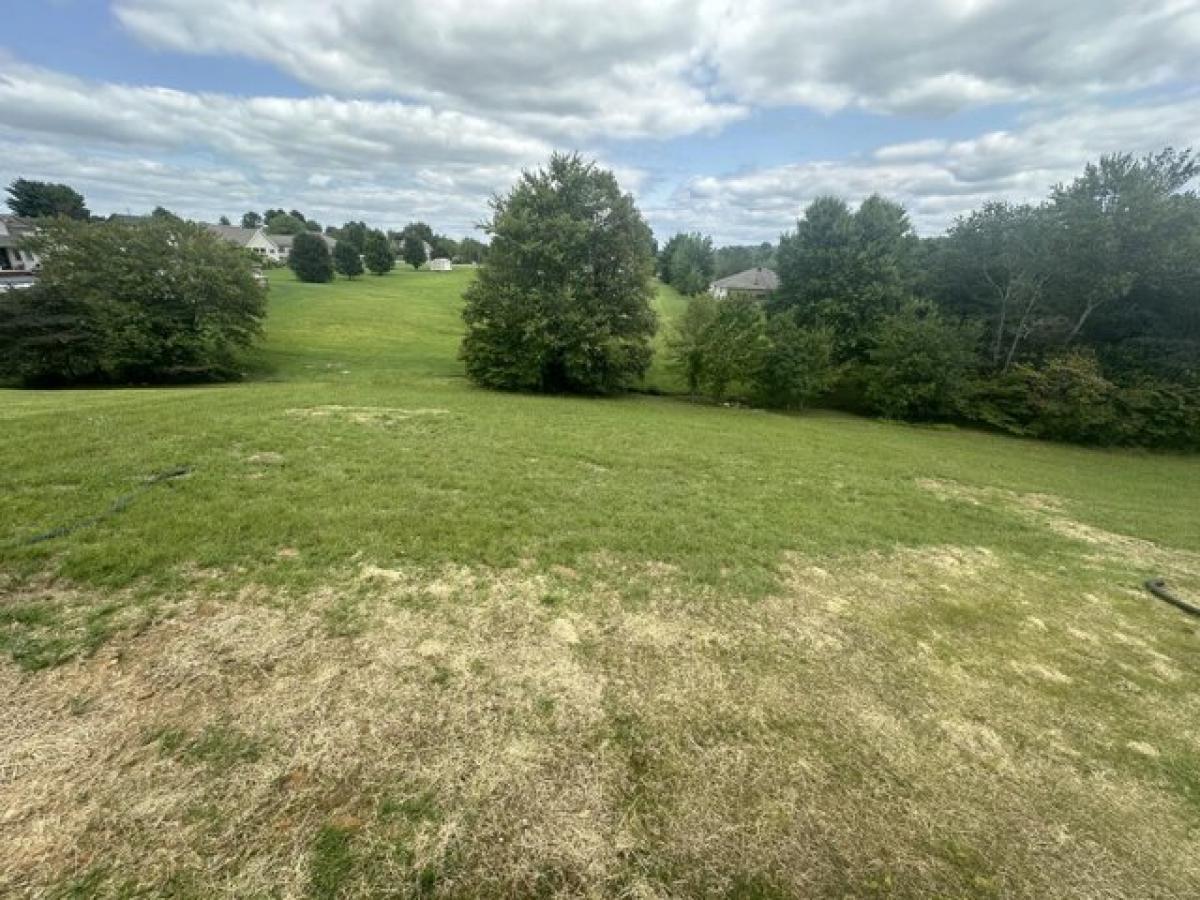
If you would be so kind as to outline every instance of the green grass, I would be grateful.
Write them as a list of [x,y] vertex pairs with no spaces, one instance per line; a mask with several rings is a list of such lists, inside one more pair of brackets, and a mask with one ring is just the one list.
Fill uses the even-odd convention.
[[[660,896],[1183,894],[1198,872],[1189,840],[1200,825],[1196,624],[1138,591],[1141,578],[1163,574],[1185,593],[1200,593],[1200,460],[1049,445],[952,428],[906,426],[823,412],[799,416],[693,404],[676,395],[586,399],[493,393],[469,385],[457,358],[461,293],[473,273],[399,272],[314,287],[274,271],[267,336],[245,382],[217,387],[0,393],[0,653],[0,689],[10,687],[26,724],[0,739],[0,771],[17,771],[14,826],[0,826],[0,888],[109,894],[193,884],[196,895],[369,895],[656,894]],[[658,355],[643,387],[669,395],[681,386],[661,351],[687,299],[660,286]],[[59,538],[27,545],[26,538],[96,516],[151,475],[181,465],[192,473],[142,492],[121,512]],[[50,851],[30,850],[22,837],[39,821]]]

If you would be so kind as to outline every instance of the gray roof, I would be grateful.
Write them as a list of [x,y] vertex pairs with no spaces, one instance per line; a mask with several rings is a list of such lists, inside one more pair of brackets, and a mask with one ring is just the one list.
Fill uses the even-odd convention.
[[[276,244],[281,251],[290,251],[296,235],[292,234],[273,234],[268,232],[266,235],[269,240]],[[323,239],[331,251],[336,244],[336,240],[330,236],[317,232],[306,232],[317,236]]]
[[0,247],[13,247],[25,238],[33,235],[36,229],[35,223],[30,219],[12,216],[0,215]]
[[728,291],[763,292],[775,291],[779,286],[779,279],[775,272],[766,268],[758,267],[739,272],[721,279],[714,282],[712,288],[724,289]]
[[245,247],[259,230],[224,225],[205,224],[206,228],[215,235],[239,246]]

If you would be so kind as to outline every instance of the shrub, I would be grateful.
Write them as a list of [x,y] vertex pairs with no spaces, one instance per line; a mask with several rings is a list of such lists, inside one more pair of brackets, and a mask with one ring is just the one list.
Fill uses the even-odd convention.
[[971,328],[945,319],[930,305],[914,300],[899,312],[883,317],[871,335],[867,362],[859,371],[866,400],[872,410],[889,417],[904,419],[932,419],[946,417],[956,411],[958,399],[966,392],[972,368],[976,365],[977,332]]
[[684,371],[691,393],[701,393],[719,400],[736,393],[747,396],[755,392],[767,349],[764,315],[759,301],[746,297],[730,297],[719,302],[707,295],[700,295],[690,300],[671,347],[675,364]]
[[321,236],[307,232],[301,232],[294,237],[291,251],[288,258],[288,264],[300,281],[312,283],[323,283],[332,281],[334,273],[333,264],[327,244]]
[[1089,444],[1139,446],[1169,449],[1200,449],[1200,389],[1158,382],[1121,386],[1107,379],[1093,353],[1080,350],[1049,359],[1040,366],[1019,365],[1003,376],[977,382],[960,405],[965,418],[1020,435]]
[[336,271],[350,279],[363,273],[363,264],[358,248],[352,243],[345,241],[339,241],[334,248],[333,259]]
[[834,335],[829,328],[805,328],[800,325],[794,310],[769,317],[766,332],[768,348],[765,354],[759,380],[759,397],[766,406],[787,409],[803,409],[832,388],[836,380],[838,370],[834,363]]
[[32,288],[0,295],[0,373],[30,384],[66,384],[80,382],[162,382],[236,378],[238,353],[259,335],[266,304],[264,291],[255,281],[247,256],[201,227],[166,217],[137,224],[79,222],[62,219],[46,223],[33,245],[42,260],[40,281]]
[[653,262],[651,233],[629,195],[621,192],[613,175],[574,155],[553,155],[547,168],[526,173],[508,194],[493,201],[493,216],[487,228],[492,237],[487,260],[467,292],[463,316],[467,327],[461,351],[469,376],[478,384],[495,388],[603,393],[621,389],[642,376],[649,365],[656,320],[651,307]]
[[683,372],[689,391],[693,394],[699,393],[705,377],[706,346],[712,326],[717,314],[717,303],[711,295],[703,294],[690,299],[678,324],[675,336],[668,342],[674,364]]

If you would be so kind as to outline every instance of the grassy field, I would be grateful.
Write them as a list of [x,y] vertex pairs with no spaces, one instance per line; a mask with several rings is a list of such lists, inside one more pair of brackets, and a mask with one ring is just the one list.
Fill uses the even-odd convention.
[[[1158,574],[1200,598],[1200,460],[1088,450],[826,414],[787,416],[644,394],[597,400],[487,393],[467,385],[457,358],[459,294],[472,275],[401,272],[326,286],[301,285],[275,272],[267,337],[250,382],[220,387],[0,393],[0,895],[206,897],[857,896],[1195,897],[1200,889],[1200,641],[1197,623],[1140,590],[1141,579]],[[645,387],[671,392],[678,376],[658,360]],[[684,300],[664,290],[657,303],[666,319]],[[189,473],[153,484],[146,479],[179,466]]]

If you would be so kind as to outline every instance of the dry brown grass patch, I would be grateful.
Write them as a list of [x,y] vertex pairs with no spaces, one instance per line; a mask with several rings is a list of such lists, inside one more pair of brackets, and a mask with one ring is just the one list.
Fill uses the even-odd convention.
[[[984,549],[940,546],[834,559],[785,558],[777,592],[763,599],[725,595],[670,565],[605,556],[562,569],[392,568],[366,563],[302,599],[272,598],[261,587],[236,596],[183,598],[172,618],[119,638],[100,656],[34,674],[0,664],[0,691],[9,699],[0,736],[0,893],[32,895],[98,871],[97,894],[127,879],[153,894],[186,882],[201,896],[303,895],[310,889],[325,837],[348,861],[331,869],[342,895],[691,896],[706,894],[849,895],[1182,896],[1200,877],[1192,813],[1156,774],[1187,743],[1200,750],[1197,702],[1148,669],[1156,662],[1190,678],[1191,661],[1101,596],[1085,637],[1052,582],[1035,581]],[[348,637],[330,637],[329,614],[350,604],[363,622]],[[1110,673],[1125,664],[1139,693],[1126,704]],[[1007,627],[975,627],[984,613]]]

